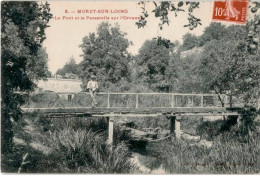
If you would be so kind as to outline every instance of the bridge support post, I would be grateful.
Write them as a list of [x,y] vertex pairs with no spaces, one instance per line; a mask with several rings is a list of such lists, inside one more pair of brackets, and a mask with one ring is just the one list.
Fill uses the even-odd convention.
[[175,137],[178,139],[180,139],[181,135],[181,130],[180,125],[181,127],[180,119],[181,121],[181,116],[176,116],[175,123]]
[[239,115],[237,118],[237,125],[239,128],[242,124],[242,117]]
[[107,117],[108,125],[108,141],[107,139],[108,144],[112,145],[113,143],[113,132],[114,118],[113,116],[109,116],[111,117]]
[[174,134],[175,128],[175,124],[176,116],[170,116],[170,134]]
[[180,124],[181,116],[171,116],[170,119],[170,133],[173,134],[174,134],[176,139],[180,139],[181,133]]

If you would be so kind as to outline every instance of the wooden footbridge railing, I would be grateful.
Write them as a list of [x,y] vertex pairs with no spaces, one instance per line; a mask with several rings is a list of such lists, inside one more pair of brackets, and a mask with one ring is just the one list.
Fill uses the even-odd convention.
[[[112,143],[113,133],[113,122],[115,118],[119,116],[134,117],[155,117],[163,115],[169,118],[171,123],[171,132],[174,133],[177,138],[179,138],[181,133],[180,126],[181,117],[184,116],[196,115],[201,116],[237,116],[240,120],[240,115],[238,111],[233,108],[228,108],[228,98],[226,95],[206,94],[194,94],[172,93],[98,93],[96,97],[98,103],[96,107],[92,109],[91,104],[92,100],[88,92],[72,93],[66,93],[42,92],[40,93],[34,93],[29,96],[28,101],[21,109],[26,113],[31,113],[35,112],[44,114],[49,117],[55,117],[53,118],[64,117],[105,117],[108,119],[109,131],[109,143]],[[219,99],[223,100],[221,103]]]
[[206,94],[194,94],[172,93],[97,93],[96,99],[98,104],[92,109],[92,99],[88,92],[72,93],[66,93],[42,92],[40,93],[34,93],[30,95],[27,103],[23,107],[23,112],[39,112],[47,115],[56,117],[64,115],[70,116],[74,114],[78,116],[82,115],[101,116],[110,116],[125,115],[137,117],[138,116],[153,116],[165,114],[199,115],[228,115],[232,111],[227,109],[228,102],[228,98],[226,95]]

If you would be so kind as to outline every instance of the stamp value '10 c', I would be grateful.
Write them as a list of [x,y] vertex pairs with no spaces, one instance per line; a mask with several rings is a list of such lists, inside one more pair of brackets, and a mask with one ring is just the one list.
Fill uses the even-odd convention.
[[229,0],[225,1],[215,1],[214,4],[213,14],[212,19],[215,21],[224,21],[242,24],[245,24],[246,20],[247,12],[247,7],[248,3],[247,0]]

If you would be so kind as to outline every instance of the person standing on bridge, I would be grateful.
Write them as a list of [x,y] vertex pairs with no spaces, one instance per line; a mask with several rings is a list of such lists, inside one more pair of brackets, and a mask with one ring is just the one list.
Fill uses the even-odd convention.
[[87,89],[89,90],[91,98],[92,98],[92,107],[95,107],[97,104],[96,97],[96,93],[98,88],[98,84],[96,80],[96,76],[95,75],[91,75],[91,79],[88,83],[87,85]]

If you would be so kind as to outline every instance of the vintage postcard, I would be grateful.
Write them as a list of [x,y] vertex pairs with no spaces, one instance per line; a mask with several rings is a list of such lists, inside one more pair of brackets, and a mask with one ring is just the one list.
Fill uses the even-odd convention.
[[260,118],[259,114],[260,98],[260,43],[260,2],[247,0],[201,1],[58,1],[1,1],[1,174],[57,173],[84,174],[239,174],[260,174]]

